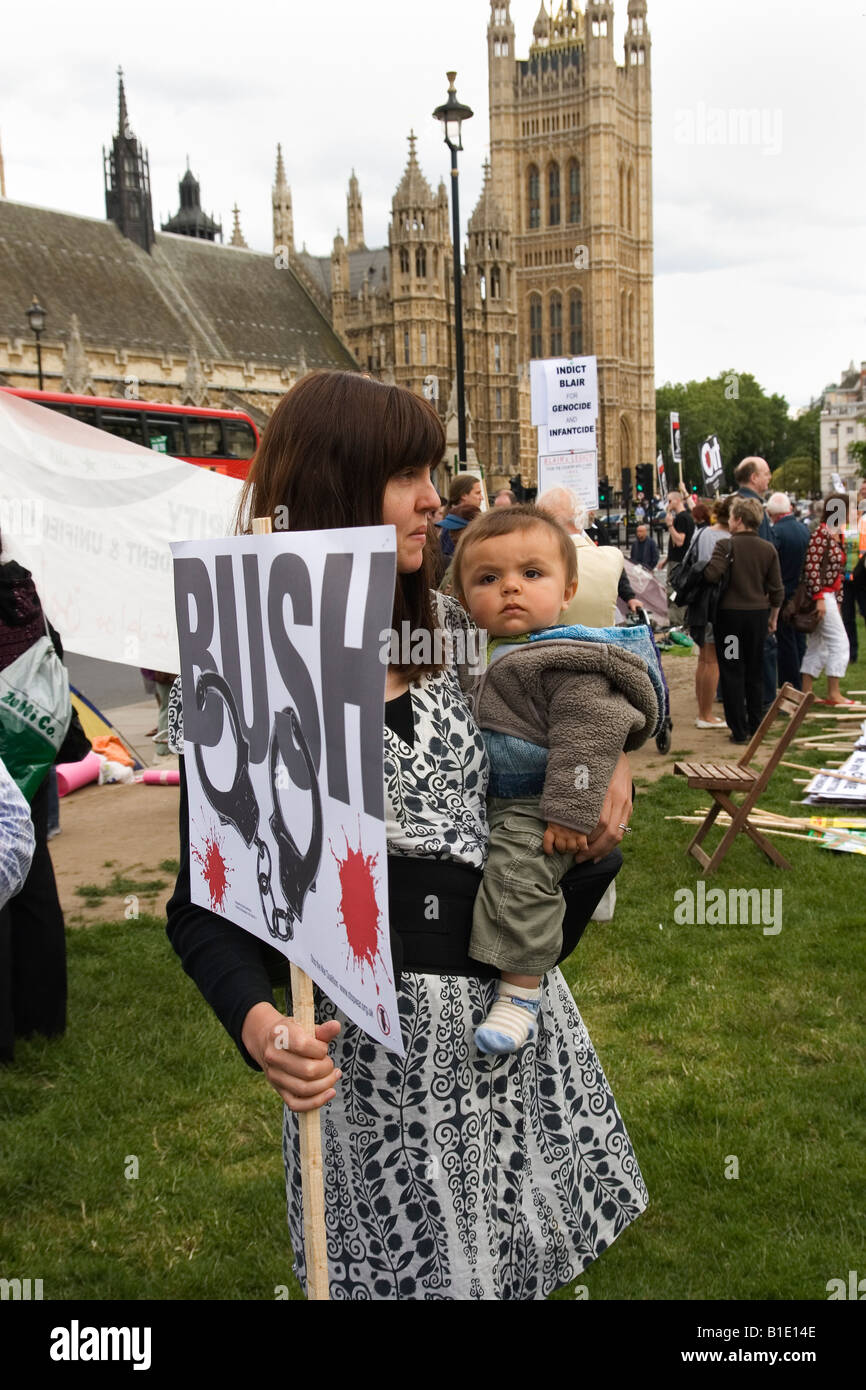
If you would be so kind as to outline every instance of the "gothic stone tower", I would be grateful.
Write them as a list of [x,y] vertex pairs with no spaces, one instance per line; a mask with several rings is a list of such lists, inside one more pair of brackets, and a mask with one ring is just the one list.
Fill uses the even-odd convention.
[[118,130],[113,138],[110,152],[103,151],[106,210],[106,219],[114,221],[124,235],[149,252],[155,240],[150,189],[148,156],[130,128],[122,72],[118,68]]
[[[492,0],[488,33],[492,191],[512,228],[520,363],[534,357],[593,354],[598,358],[600,394],[600,472],[618,481],[622,470],[655,457],[655,409],[653,367],[650,41],[644,0],[629,0],[624,67],[617,66],[613,48],[613,6],[610,0],[587,0],[584,12],[575,0],[562,0],[555,15],[540,6],[528,59],[517,60],[509,0]],[[531,473],[534,460],[521,457],[522,471]]]
[[414,135],[410,133],[408,163],[392,200],[392,214],[389,232],[391,302],[393,311],[394,376],[396,383],[421,393],[425,376],[434,375],[440,379],[440,411],[443,385],[451,379],[451,308],[449,299],[450,247],[448,201],[443,183],[435,195],[417,163]]
[[493,193],[489,163],[485,167],[481,197],[468,222],[463,307],[466,348],[466,388],[472,416],[474,443],[479,460],[484,464],[490,492],[507,485],[520,468],[518,440],[517,339],[514,262],[509,224]]

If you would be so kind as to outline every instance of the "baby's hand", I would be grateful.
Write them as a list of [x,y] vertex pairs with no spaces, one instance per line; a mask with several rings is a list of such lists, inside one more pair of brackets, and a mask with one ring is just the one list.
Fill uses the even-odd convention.
[[587,849],[587,836],[572,829],[550,821],[544,835],[542,847],[546,854],[551,854],[555,851],[562,853],[577,853]]

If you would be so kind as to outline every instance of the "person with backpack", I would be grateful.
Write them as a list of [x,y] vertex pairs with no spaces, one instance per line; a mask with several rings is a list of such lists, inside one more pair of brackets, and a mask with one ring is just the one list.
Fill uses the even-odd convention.
[[704,571],[719,539],[730,537],[728,526],[730,503],[728,498],[717,498],[712,504],[712,512],[703,502],[696,503],[692,513],[696,529],[685,560],[689,562],[691,582],[681,580],[677,593],[678,600],[686,602],[686,628],[698,648],[699,653],[695,679],[695,691],[698,709],[695,727],[702,730],[726,728],[726,721],[713,716],[713,705],[719,678],[719,671],[714,631],[710,609],[713,590],[704,580]]

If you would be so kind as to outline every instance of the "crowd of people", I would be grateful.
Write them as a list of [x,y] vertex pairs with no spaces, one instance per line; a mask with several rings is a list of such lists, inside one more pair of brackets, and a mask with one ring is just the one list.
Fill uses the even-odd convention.
[[[160,703],[160,730],[180,767],[180,872],[167,912],[168,939],[250,1068],[258,1069],[284,1102],[283,1142],[289,1225],[299,1279],[306,1280],[298,1113],[327,1106],[326,1199],[331,1297],[339,1299],[535,1299],[571,1281],[636,1220],[649,1200],[631,1141],[583,1021],[559,969],[623,866],[619,845],[630,830],[633,788],[626,754],[653,734],[665,710],[661,677],[615,629],[617,605],[640,609],[621,554],[570,489],[555,487],[528,505],[504,488],[487,500],[479,477],[459,473],[442,499],[430,482],[446,443],[436,410],[410,391],[349,372],[308,373],[277,404],[243,489],[238,529],[283,508],[296,531],[386,523],[396,529],[395,629],[408,619],[414,633],[466,635],[472,622],[488,636],[486,669],[480,676],[445,658],[392,661],[386,673],[383,743],[390,922],[405,1058],[372,1045],[336,1004],[318,991],[312,1034],[274,1002],[274,982],[286,985],[286,959],[257,937],[192,901],[181,682]],[[697,728],[728,728],[733,743],[748,742],[784,681],[806,690],[825,672],[828,704],[847,704],[840,683],[857,643],[856,612],[866,618],[866,483],[853,526],[844,495],[826,497],[810,531],[783,492],[771,494],[767,462],[752,456],[737,466],[735,495],[704,500],[668,494],[665,555],[642,520],[630,550],[631,564],[666,576],[672,625],[684,624],[697,644]],[[0,951],[0,974],[12,984],[0,1001],[0,1060],[11,1061],[15,1035],[62,1032],[66,1022],[63,921],[47,847],[46,782],[28,806],[0,768]],[[0,670],[46,628],[27,571],[0,567]],[[802,593],[816,610],[808,637],[784,616]],[[431,901],[444,905],[439,933],[412,931]],[[399,1259],[383,1260],[383,1230]]]

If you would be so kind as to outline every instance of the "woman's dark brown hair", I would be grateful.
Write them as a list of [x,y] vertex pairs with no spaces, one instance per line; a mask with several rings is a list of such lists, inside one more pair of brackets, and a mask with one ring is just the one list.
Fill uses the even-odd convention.
[[[439,464],[445,449],[445,435],[437,414],[429,403],[405,388],[382,384],[355,373],[318,371],[306,375],[280,400],[264,431],[239,499],[236,530],[249,533],[254,517],[271,516],[276,529],[299,531],[380,525],[386,484],[400,470]],[[435,534],[430,526],[422,565],[416,573],[397,575],[392,624],[399,634],[405,621],[411,630],[434,632],[438,626],[431,596]],[[410,680],[441,668],[432,663],[401,667]]]
[[696,525],[704,525],[710,523],[710,512],[707,506],[702,502],[698,502],[692,509],[692,516]]

